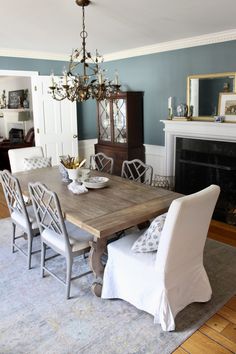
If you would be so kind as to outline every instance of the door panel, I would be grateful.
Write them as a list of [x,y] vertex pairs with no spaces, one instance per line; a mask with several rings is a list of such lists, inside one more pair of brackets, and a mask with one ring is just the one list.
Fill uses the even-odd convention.
[[53,99],[49,93],[49,89],[51,78],[48,76],[39,76],[32,80],[32,92],[33,110],[35,113],[34,117],[35,133],[35,141],[37,146],[42,146],[45,154],[45,156],[52,157],[52,164],[55,165],[59,163],[59,155],[65,155],[78,156],[78,139],[72,137],[78,134],[77,129],[77,117],[76,104],[74,101],[73,103],[66,99],[62,101],[57,101]]

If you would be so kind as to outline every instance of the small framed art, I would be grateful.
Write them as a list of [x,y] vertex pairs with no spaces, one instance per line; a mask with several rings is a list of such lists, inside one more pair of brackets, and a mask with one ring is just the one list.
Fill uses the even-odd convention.
[[224,92],[219,94],[219,101],[218,114],[219,116],[223,116],[225,117],[224,121],[227,122],[235,122],[236,124],[236,93],[231,92],[230,94],[229,92],[225,93]]
[[24,91],[25,90],[18,90],[14,91],[9,91],[8,108],[13,109],[21,108],[23,107]]

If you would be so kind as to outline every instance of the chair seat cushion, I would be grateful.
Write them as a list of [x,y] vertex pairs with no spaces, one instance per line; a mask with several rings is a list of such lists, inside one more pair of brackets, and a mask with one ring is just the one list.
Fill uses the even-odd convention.
[[160,215],[154,219],[149,227],[134,243],[132,247],[132,251],[137,252],[150,252],[157,251],[160,239],[161,234],[165,221],[167,213],[163,213],[165,214]]
[[[89,241],[93,241],[93,235],[81,229],[75,225],[71,223],[66,221],[65,223],[67,230],[71,247],[71,249],[73,253],[85,250],[85,249],[89,248]],[[62,235],[60,235],[53,231],[48,229],[45,229],[42,233],[42,237],[43,241],[52,247],[52,248],[56,248],[57,251],[64,254],[66,250],[65,243],[65,241]]]
[[[17,210],[15,210],[11,215],[12,220],[14,221],[23,228],[25,229],[27,228],[27,224],[24,215]],[[27,209],[28,214],[32,229],[34,230],[38,230],[38,226],[34,212],[33,207],[34,206],[30,205],[26,207]]]
[[157,281],[157,272],[155,268],[156,252],[140,253],[134,253],[131,248],[134,242],[140,236],[140,232],[131,234],[109,244],[108,247],[108,260],[105,269],[103,281],[102,298],[118,298],[123,299],[135,305],[137,308],[142,309],[152,314],[155,312],[155,307],[160,295],[160,285]]

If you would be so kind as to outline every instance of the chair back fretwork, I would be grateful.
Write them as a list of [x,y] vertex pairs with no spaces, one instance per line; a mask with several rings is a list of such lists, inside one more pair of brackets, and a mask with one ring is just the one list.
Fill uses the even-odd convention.
[[129,160],[124,160],[122,166],[121,177],[131,180],[132,180],[146,184],[151,185],[152,182],[153,170],[152,166],[144,163],[140,160],[139,159]]
[[95,169],[99,171],[107,173],[112,174],[113,172],[114,161],[113,158],[107,156],[103,153],[98,153],[94,155],[91,155],[90,158],[90,167],[91,169]]
[[69,244],[67,232],[64,221],[58,197],[56,193],[52,191],[48,190],[46,186],[38,182],[34,183],[29,183],[29,190],[36,217],[39,227],[41,235],[45,229],[53,231],[59,237],[63,237],[69,251]]
[[20,214],[26,219],[28,223],[30,223],[28,214],[26,208],[21,189],[18,179],[11,174],[8,170],[3,170],[5,171],[0,171],[0,176],[3,189],[6,201],[9,209],[10,215],[14,212],[16,212]]

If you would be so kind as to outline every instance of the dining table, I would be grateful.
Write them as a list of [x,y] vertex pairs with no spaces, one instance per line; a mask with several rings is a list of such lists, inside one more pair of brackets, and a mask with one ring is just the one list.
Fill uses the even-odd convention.
[[142,225],[149,220],[167,211],[172,201],[182,196],[181,194],[161,188],[154,187],[113,175],[108,174],[94,170],[90,171],[92,176],[99,176],[106,177],[110,180],[104,188],[96,188],[88,189],[88,192],[80,194],[74,194],[68,187],[68,182],[63,182],[58,166],[19,172],[14,174],[19,180],[23,194],[28,194],[28,182],[41,182],[51,190],[57,193],[60,202],[63,215],[66,220],[89,232],[95,237],[91,244],[91,250],[89,256],[89,264],[95,276],[95,280],[92,287],[93,293],[99,296],[101,292],[104,263],[102,260],[102,256],[106,250],[108,240],[117,235],[122,231],[137,225]]

